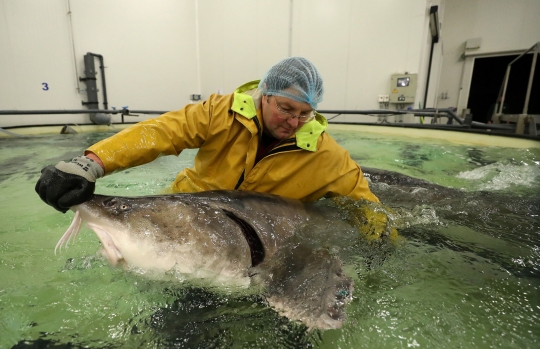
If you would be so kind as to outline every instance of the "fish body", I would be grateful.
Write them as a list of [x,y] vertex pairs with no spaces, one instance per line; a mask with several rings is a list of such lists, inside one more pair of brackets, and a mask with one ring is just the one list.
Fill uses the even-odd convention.
[[269,304],[291,319],[301,321],[309,327],[325,329],[340,327],[345,319],[345,306],[352,299],[353,281],[341,270],[341,261],[326,249],[321,247],[321,236],[324,241],[340,240],[339,230],[351,232],[351,226],[340,219],[337,211],[273,195],[241,191],[210,191],[206,192],[134,197],[121,197],[96,195],[90,200],[71,209],[75,212],[74,222],[59,241],[57,248],[67,243],[70,238],[77,234],[83,221],[96,233],[102,244],[102,253],[112,265],[120,264],[128,268],[151,272],[180,274],[209,280],[215,284],[256,284],[265,287]]

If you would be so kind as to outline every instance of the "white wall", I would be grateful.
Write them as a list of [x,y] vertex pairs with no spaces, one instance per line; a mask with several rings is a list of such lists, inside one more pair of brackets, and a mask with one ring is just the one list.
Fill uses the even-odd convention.
[[[64,1],[10,1],[2,0],[0,6],[0,109],[26,109],[81,108],[75,87],[73,63],[65,5]],[[20,117],[14,118],[0,117],[1,125],[17,124]],[[41,118],[34,117],[38,124]],[[46,90],[45,82],[49,86]]]
[[239,86],[245,82],[261,78],[268,68],[278,61],[288,56],[290,12],[290,0],[198,0],[198,17],[200,56],[200,72],[203,98],[219,91],[223,93],[231,93]]
[[419,73],[422,47],[425,43],[422,31],[426,20],[426,1],[394,1],[390,0],[370,1],[338,0],[330,2],[323,0],[313,0],[296,3],[294,12],[295,24],[293,28],[293,54],[304,55],[311,58],[321,72],[325,80],[326,88],[325,100],[320,109],[379,109],[378,95],[390,93],[390,76],[395,73]]
[[[377,1],[341,0],[258,0],[201,0],[199,4],[199,18],[201,54],[201,76],[204,96],[219,89],[225,92],[231,92],[243,82],[260,78],[270,66],[289,55],[306,57],[315,64],[323,77],[326,91],[324,101],[319,105],[319,109],[379,109],[378,95],[390,93],[390,74],[406,72],[417,73],[423,68],[422,52],[425,41],[423,33],[426,21],[426,2],[415,0],[381,0]],[[290,21],[292,10],[292,36]]]
[[[443,54],[437,101],[438,107],[457,107],[459,114],[466,107],[474,62],[474,57],[480,55],[497,55],[502,53],[522,51],[530,47],[540,40],[540,0],[446,0],[445,4],[442,31],[442,40]],[[463,59],[462,55],[465,51],[465,41],[472,38],[481,38],[482,42],[480,49],[467,51],[469,58]],[[441,99],[440,93],[447,93],[448,99]]]
[[[103,55],[105,60],[108,98],[115,107],[128,106],[133,109],[160,110],[169,110],[189,102],[189,95],[197,85],[196,37],[194,33],[195,23],[195,6],[193,1],[163,0],[132,0],[126,1],[94,0],[90,1],[78,0],[71,0],[73,16],[73,27],[77,57],[81,57],[87,52],[95,52]],[[81,64],[79,71],[84,72]]]
[[[390,74],[407,72],[420,74],[417,101],[422,101],[429,50],[428,17],[429,6],[440,1],[410,0],[94,0],[0,0],[0,110],[61,109],[84,109],[80,103],[88,98],[77,90],[86,86],[76,78],[83,75],[83,55],[88,52],[104,55],[109,106],[143,110],[166,110],[177,109],[188,103],[190,94],[201,93],[204,98],[217,91],[228,93],[244,82],[260,78],[271,65],[290,55],[304,56],[313,61],[325,79],[326,95],[319,109],[379,109],[377,95],[390,93]],[[77,122],[89,122],[88,116],[34,116],[0,117],[0,126]],[[42,82],[47,82],[50,90],[42,91]]]
[[[104,55],[107,92],[110,107],[151,110],[169,110],[178,108],[189,102],[189,94],[198,88],[195,24],[195,1],[162,0],[158,1],[146,0],[0,0],[0,110],[86,109],[80,102],[88,100],[84,91],[86,85],[77,78],[84,75],[83,56],[88,52]],[[89,123],[89,116],[79,115],[0,116],[0,126],[35,124]],[[103,100],[100,90],[98,94],[101,108]],[[43,81],[48,84],[49,90],[43,90]],[[98,74],[98,88],[101,90],[101,80]],[[113,121],[118,122],[121,116],[114,116]],[[96,58],[96,71],[99,71],[99,62]],[[125,118],[130,121],[139,118]]]

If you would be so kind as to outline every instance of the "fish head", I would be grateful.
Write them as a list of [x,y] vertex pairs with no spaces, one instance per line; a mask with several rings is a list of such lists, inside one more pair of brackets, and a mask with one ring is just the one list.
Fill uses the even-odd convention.
[[190,200],[190,195],[167,195],[136,197],[123,197],[94,195],[92,199],[72,208],[98,236],[102,244],[102,252],[109,260],[111,264],[115,265],[121,262],[128,267],[149,270],[169,271],[174,268],[177,272],[190,274],[197,273],[221,274],[229,276],[247,275],[246,270],[251,264],[250,249],[240,227],[228,217],[223,210],[208,203]]

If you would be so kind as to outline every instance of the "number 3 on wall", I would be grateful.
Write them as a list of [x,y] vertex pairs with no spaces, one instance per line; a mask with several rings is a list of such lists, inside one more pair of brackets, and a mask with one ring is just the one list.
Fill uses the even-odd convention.
[[41,89],[45,91],[49,90],[49,88],[48,83],[44,82],[42,84],[43,88]]

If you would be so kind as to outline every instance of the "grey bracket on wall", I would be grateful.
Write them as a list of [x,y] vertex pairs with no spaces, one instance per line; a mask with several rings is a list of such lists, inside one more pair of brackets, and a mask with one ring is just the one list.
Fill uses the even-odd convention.
[[[85,83],[87,88],[86,89],[88,101],[81,103],[89,109],[99,109],[99,105],[96,73],[94,59],[97,57],[100,61],[101,78],[102,84],[103,101],[104,109],[108,110],[108,103],[107,98],[104,65],[104,60],[102,55],[89,52],[84,56],[85,77],[80,77],[79,80]],[[109,114],[95,113],[90,113],[90,120],[96,124],[110,124],[111,118]]]

